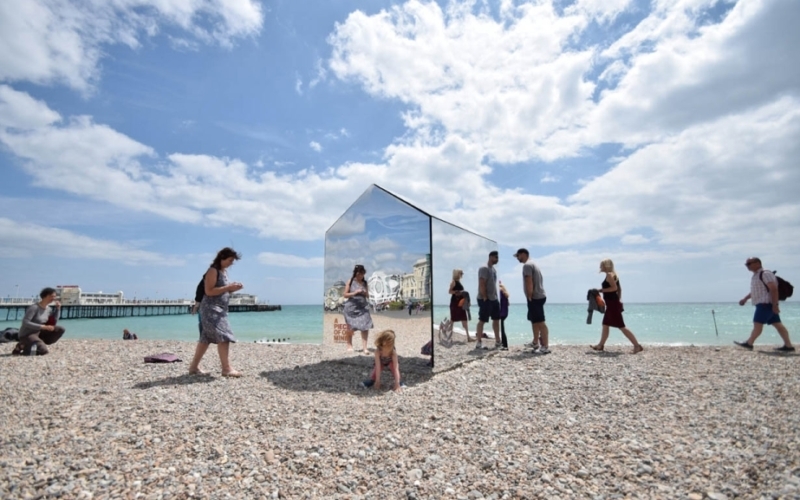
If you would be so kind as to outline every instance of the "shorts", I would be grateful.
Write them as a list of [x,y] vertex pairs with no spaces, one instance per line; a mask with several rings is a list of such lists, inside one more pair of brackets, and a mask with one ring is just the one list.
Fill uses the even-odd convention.
[[782,323],[779,315],[774,313],[772,304],[763,303],[756,305],[753,321],[755,323],[771,325],[777,323]]
[[479,322],[488,322],[490,318],[493,320],[500,320],[500,307],[499,300],[486,300],[478,299],[479,315]]
[[527,302],[527,318],[529,322],[536,323],[541,323],[545,322],[544,305],[546,301],[546,297],[539,299],[532,299]]

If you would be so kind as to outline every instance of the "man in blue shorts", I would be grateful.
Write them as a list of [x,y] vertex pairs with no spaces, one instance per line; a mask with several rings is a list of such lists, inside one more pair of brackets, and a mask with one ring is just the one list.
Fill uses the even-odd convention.
[[477,342],[475,349],[486,349],[489,347],[484,347],[482,341],[484,324],[491,319],[495,337],[495,349],[500,349],[501,345],[499,328],[500,312],[500,304],[498,299],[496,271],[494,267],[497,263],[499,259],[497,251],[491,251],[489,255],[487,266],[481,267],[478,272],[479,284],[479,289],[477,299],[479,310],[479,317],[476,330]]
[[529,257],[528,249],[521,248],[513,255],[523,266],[522,270],[523,278],[523,288],[527,303],[527,319],[532,323],[533,339],[532,345],[534,354],[549,354],[549,331],[545,321],[544,307],[546,300],[546,295],[543,285],[543,279],[541,271]]
[[754,327],[749,338],[746,342],[733,341],[737,345],[752,351],[755,340],[761,335],[764,324],[775,326],[785,345],[776,349],[777,351],[786,352],[794,352],[795,350],[790,340],[788,331],[782,323],[780,318],[779,297],[777,279],[773,273],[762,268],[761,260],[757,257],[747,258],[745,265],[753,274],[751,278],[751,292],[738,302],[743,306],[749,298],[756,307],[753,320]]

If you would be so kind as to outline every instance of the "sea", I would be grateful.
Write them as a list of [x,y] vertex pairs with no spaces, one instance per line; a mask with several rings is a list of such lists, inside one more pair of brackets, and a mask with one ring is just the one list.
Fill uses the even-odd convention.
[[[751,305],[740,306],[736,303],[625,303],[624,320],[642,344],[649,345],[730,345],[733,340],[746,340],[751,330],[753,309]],[[286,305],[279,311],[230,313],[229,318],[238,342],[266,341],[305,344],[318,344],[322,342],[323,305]],[[58,321],[66,330],[65,338],[94,339],[121,339],[124,327],[135,333],[142,339],[194,341],[198,339],[197,316],[185,315],[98,319],[67,319]],[[602,314],[594,313],[591,325],[587,323],[586,303],[580,304],[547,304],[545,310],[551,345],[579,345],[596,343],[600,336]],[[511,304],[505,326],[509,345],[521,345],[530,341],[532,336],[530,323],[526,319],[526,304]],[[795,340],[800,342],[800,302],[781,303],[781,319]],[[780,339],[773,327],[766,327],[758,343],[780,344]],[[433,319],[436,325],[449,315],[449,307],[434,307]],[[608,344],[627,344],[625,337],[617,329],[612,329]],[[0,321],[0,332],[8,327],[19,328],[19,321]],[[474,333],[477,319],[476,313],[469,325],[470,333]],[[491,336],[491,324],[485,329]]]

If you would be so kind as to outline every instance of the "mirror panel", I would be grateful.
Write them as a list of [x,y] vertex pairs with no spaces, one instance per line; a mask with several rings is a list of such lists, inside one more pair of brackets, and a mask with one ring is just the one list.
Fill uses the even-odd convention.
[[[434,371],[442,371],[464,361],[489,352],[474,350],[475,343],[466,341],[465,331],[461,321],[454,322],[452,335],[438,330],[444,318],[451,318],[451,297],[449,290],[455,268],[464,272],[460,281],[465,291],[469,293],[467,312],[467,326],[470,336],[474,339],[478,316],[478,310],[476,297],[478,289],[478,269],[487,264],[489,252],[498,250],[496,242],[433,217],[431,223],[433,279],[434,291],[433,297],[434,363]],[[492,337],[491,323],[487,323],[485,330]],[[493,346],[494,342],[487,344]]]
[[[325,241],[323,345],[329,357],[372,366],[375,339],[380,331],[387,329],[395,330],[397,351],[401,359],[401,372],[416,366],[427,367],[431,357],[421,355],[421,347],[431,339],[432,310],[431,303],[432,269],[431,256],[430,217],[426,214],[377,186],[373,185],[359,197],[326,233]],[[352,278],[355,264],[364,265],[369,289],[369,310],[373,324],[367,343],[371,356],[360,354],[362,346],[361,334],[349,331],[343,314],[346,301],[343,296],[346,282]],[[354,352],[347,351],[347,338],[352,335]]]

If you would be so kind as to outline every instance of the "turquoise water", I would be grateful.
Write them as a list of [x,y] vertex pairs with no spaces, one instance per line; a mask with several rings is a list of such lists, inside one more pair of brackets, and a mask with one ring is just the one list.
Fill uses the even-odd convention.
[[[736,304],[626,304],[624,316],[626,323],[642,343],[653,345],[728,345],[734,340],[746,340],[752,326],[752,305],[741,307]],[[304,306],[283,306],[283,311],[265,312],[232,313],[229,317],[238,341],[249,342],[262,339],[281,340],[293,343],[321,343],[322,306],[308,305]],[[121,339],[123,328],[127,328],[145,339],[196,341],[198,336],[196,315],[166,316],[102,319],[62,320],[58,323],[66,328],[68,338]],[[598,341],[602,315],[595,313],[592,325],[586,325],[586,306],[582,304],[548,304],[545,308],[551,344],[590,344]],[[524,304],[512,304],[505,325],[510,345],[520,345],[532,339],[530,324],[525,320],[526,308]],[[795,340],[800,342],[800,304],[795,302],[781,304],[783,322]],[[773,328],[767,326],[759,342],[777,344],[781,341]],[[628,341],[618,330],[612,329],[609,344],[624,344]],[[448,307],[435,307],[434,319],[437,324],[450,313]],[[19,322],[0,321],[0,330],[10,327],[19,328]],[[469,324],[470,333],[474,333],[476,315]],[[715,313],[719,338],[715,333],[712,309]]]

